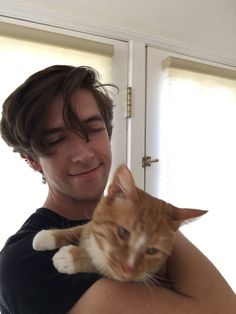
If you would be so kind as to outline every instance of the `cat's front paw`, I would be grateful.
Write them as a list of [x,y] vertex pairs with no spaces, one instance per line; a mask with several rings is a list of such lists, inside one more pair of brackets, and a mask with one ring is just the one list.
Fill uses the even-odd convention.
[[55,238],[53,234],[53,230],[43,230],[39,232],[38,232],[34,238],[33,241],[33,248],[38,251],[52,250],[56,248],[56,242]]
[[55,268],[61,273],[69,274],[73,274],[78,272],[77,268],[75,266],[73,254],[72,254],[74,247],[73,245],[69,245],[61,248],[53,257],[53,263]]

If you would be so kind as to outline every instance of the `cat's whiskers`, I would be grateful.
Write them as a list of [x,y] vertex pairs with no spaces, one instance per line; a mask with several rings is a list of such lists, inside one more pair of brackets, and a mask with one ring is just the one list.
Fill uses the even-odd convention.
[[159,283],[156,279],[154,275],[149,273],[145,273],[144,276],[143,280],[141,281],[146,285],[144,286],[150,287],[154,286],[159,285]]
[[158,274],[145,273],[142,282],[148,287],[154,286],[154,285],[159,287],[168,288],[170,287],[170,283],[169,283],[168,279],[165,278],[157,275]]
[[154,276],[153,274],[153,278],[160,288],[161,287],[166,288],[170,288],[171,284],[170,286],[170,281],[166,278],[162,276],[158,276],[156,273]]

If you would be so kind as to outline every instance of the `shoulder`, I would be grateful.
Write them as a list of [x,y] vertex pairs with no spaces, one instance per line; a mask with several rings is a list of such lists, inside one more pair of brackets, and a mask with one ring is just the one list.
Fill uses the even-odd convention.
[[46,259],[41,257],[41,255],[34,251],[32,245],[32,241],[35,233],[25,231],[23,228],[21,231],[10,237],[3,248],[0,254],[0,278],[1,286],[8,287],[11,289],[15,289],[22,288],[24,282],[33,277],[30,277],[30,273],[39,265],[39,273],[40,271],[40,267],[44,267]]
[[13,309],[17,313],[33,314],[55,313],[59,314],[67,312],[86,291],[92,285],[101,277],[99,275],[89,273],[70,275],[60,274],[54,267],[52,261],[52,257],[55,251],[43,252],[37,252],[32,249],[31,239],[24,239],[24,241],[20,241],[11,246],[5,248],[0,256],[0,310],[3,305]]
[[[14,312],[28,314],[37,313],[66,313],[76,302],[84,294],[86,290],[98,280],[100,276],[96,274],[77,274],[69,276],[60,273],[54,268],[51,257],[55,254],[55,250],[42,252],[35,251],[32,246],[32,241],[35,234],[39,229],[39,225],[36,220],[37,217],[33,216],[33,227],[31,217],[16,234],[9,238],[0,255],[0,307],[5,306],[14,309]],[[41,225],[42,219],[39,219]],[[44,227],[47,228],[46,224]]]

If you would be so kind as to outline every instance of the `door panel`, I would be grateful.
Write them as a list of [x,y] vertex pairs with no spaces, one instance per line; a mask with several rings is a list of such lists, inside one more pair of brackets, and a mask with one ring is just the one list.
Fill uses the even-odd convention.
[[[194,102],[189,103],[189,107],[182,112],[182,106],[177,107],[175,113],[167,111],[167,107],[164,99],[165,95],[164,72],[161,67],[162,60],[171,55],[181,57],[176,54],[152,48],[147,48],[147,70],[146,135],[146,154],[153,159],[158,158],[159,162],[145,168],[145,183],[146,191],[154,195],[172,203],[177,206],[182,207],[199,208],[209,210],[208,214],[193,223],[182,227],[182,232],[209,257],[230,284],[236,290],[235,254],[232,249],[235,245],[236,234],[235,230],[236,204],[235,194],[236,180],[236,125],[231,121],[236,114],[236,106],[227,107],[225,102],[216,108],[210,103],[207,109]],[[185,135],[181,129],[181,118],[188,122],[186,131],[190,144],[186,147]],[[166,159],[166,150],[171,151],[172,157],[172,164]],[[171,166],[175,167],[176,171],[172,171]],[[221,118],[224,114],[225,119]]]
[[[105,83],[111,83],[119,86],[119,93],[114,89],[114,117],[113,122],[114,128],[111,142],[112,146],[113,161],[111,173],[113,173],[115,168],[121,163],[126,162],[127,136],[127,123],[125,115],[126,109],[126,99],[128,80],[128,43],[110,39],[101,38],[97,36],[88,35],[76,33],[78,40],[82,39],[97,43],[107,44],[113,48],[114,54],[109,57],[107,68],[99,60],[104,57],[93,52],[90,53],[73,49],[69,50],[67,46],[63,47],[54,46],[35,41],[35,42],[15,38],[16,35],[9,38],[2,37],[1,45],[0,60],[1,69],[4,80],[1,85],[0,100],[2,104],[6,97],[31,74],[48,66],[56,64],[88,65],[94,67],[105,81]],[[35,172],[22,160],[18,154],[13,154],[12,150],[0,138],[0,167],[1,179],[4,184],[1,193],[0,206],[1,210],[0,215],[0,228],[1,232],[0,245],[0,250],[7,238],[18,230],[27,218],[39,207],[43,204],[47,193],[47,185],[41,184],[41,175]],[[49,27],[48,31],[55,31],[53,28]],[[70,35],[64,34],[62,29],[59,30],[66,36]],[[31,31],[33,32],[34,23]],[[72,36],[76,36],[73,32]]]

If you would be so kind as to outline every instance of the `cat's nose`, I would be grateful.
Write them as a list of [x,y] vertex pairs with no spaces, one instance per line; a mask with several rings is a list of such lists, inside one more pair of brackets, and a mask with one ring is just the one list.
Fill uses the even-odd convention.
[[134,269],[134,266],[129,264],[130,263],[124,262],[122,262],[122,269],[127,273],[132,273]]

